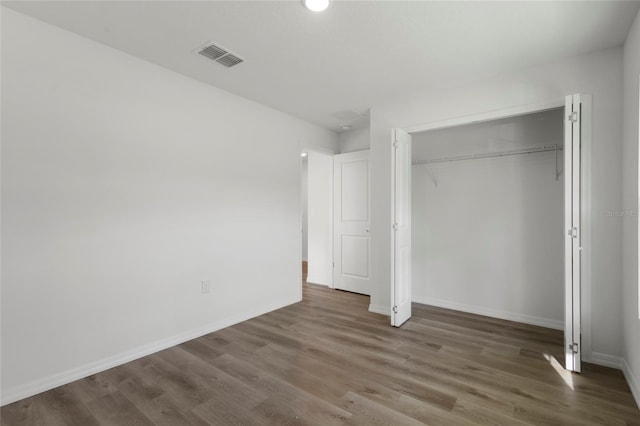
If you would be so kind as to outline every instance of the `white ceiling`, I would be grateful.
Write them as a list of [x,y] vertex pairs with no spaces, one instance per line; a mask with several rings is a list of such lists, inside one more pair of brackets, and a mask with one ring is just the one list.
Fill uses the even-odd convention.
[[[6,6],[167,68],[337,131],[345,124],[358,119],[335,117],[344,111],[366,112],[370,106],[413,91],[454,86],[506,72],[623,44],[640,2],[594,1],[506,2],[334,1],[324,13],[306,11],[299,0],[288,1],[223,2],[217,1],[43,1],[2,2]],[[228,70],[196,54],[192,51],[211,39],[244,58],[246,62]]]
[[539,147],[553,145],[562,145],[564,137],[564,107],[541,112],[472,124],[412,134],[412,158],[413,162],[448,157],[494,153],[531,147]]

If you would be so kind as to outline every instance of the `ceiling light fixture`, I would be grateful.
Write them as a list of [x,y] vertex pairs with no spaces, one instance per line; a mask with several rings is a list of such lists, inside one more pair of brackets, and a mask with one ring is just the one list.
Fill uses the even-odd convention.
[[307,155],[307,152],[302,152],[301,155],[302,158],[307,157],[308,153]]
[[316,12],[324,11],[329,5],[329,0],[304,0],[304,5],[310,10]]

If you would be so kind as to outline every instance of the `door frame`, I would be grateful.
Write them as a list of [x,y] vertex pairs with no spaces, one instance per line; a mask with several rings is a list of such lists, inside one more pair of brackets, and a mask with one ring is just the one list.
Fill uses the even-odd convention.
[[[581,165],[582,169],[581,180],[582,199],[581,204],[582,248],[581,281],[581,324],[582,342],[581,359],[588,362],[592,360],[592,264],[591,260],[592,246],[592,211],[591,207],[592,191],[592,94],[581,94],[583,128],[582,126],[581,155]],[[409,134],[495,120],[529,114],[559,108],[565,108],[565,96],[543,102],[521,105],[503,109],[492,110],[468,115],[423,123],[403,128]],[[391,291],[395,290],[391,282]]]
[[[307,153],[307,163],[308,161],[310,152],[311,153],[319,154],[333,157],[336,153],[332,149],[299,142],[298,147],[299,164],[298,179],[298,195],[300,198],[298,219],[300,232],[302,232],[302,209],[303,209],[301,197],[302,191],[302,170],[303,164],[302,153]],[[298,257],[299,279],[300,285],[298,289],[299,300],[302,300],[303,288],[302,254],[302,235],[300,235],[298,249]],[[330,258],[333,262],[333,222],[331,225],[332,230],[330,237],[332,242],[331,247],[331,254]],[[333,274],[331,274],[331,278],[327,285],[328,288],[333,288]],[[307,205],[311,195],[307,188]],[[331,185],[333,185],[333,181],[331,179]],[[333,220],[333,216],[331,216],[331,221]]]

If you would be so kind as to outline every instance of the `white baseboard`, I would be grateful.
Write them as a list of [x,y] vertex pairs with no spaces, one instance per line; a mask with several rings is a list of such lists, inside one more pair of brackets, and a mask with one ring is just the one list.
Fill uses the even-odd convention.
[[596,352],[592,352],[588,358],[583,355],[582,359],[587,362],[611,368],[622,369],[623,359],[618,356],[608,354]]
[[524,323],[559,330],[564,330],[564,322],[561,320],[557,320],[527,315],[477,306],[458,303],[439,299],[424,297],[415,297],[411,298],[413,302],[429,305],[480,315],[512,321]]
[[640,384],[637,379],[626,360],[623,357],[622,362],[622,370],[638,407],[640,408]]
[[390,307],[371,305],[370,303],[368,310],[373,313],[381,314],[386,316],[390,316]]
[[308,283],[320,285],[324,285],[325,286],[330,287],[330,281],[325,278],[324,278],[317,276],[308,275],[306,280],[307,282]]
[[25,384],[2,390],[0,398],[0,407],[14,402],[69,383],[123,364],[199,337],[247,320],[301,301],[300,297],[295,300],[271,305],[218,321],[212,324],[163,339],[93,362],[65,371],[48,376]]

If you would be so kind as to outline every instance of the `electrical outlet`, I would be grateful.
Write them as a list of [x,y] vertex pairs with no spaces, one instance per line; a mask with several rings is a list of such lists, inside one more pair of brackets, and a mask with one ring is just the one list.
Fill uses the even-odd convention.
[[204,294],[210,293],[211,290],[210,285],[210,281],[208,280],[204,280],[202,281],[201,282],[201,293]]

